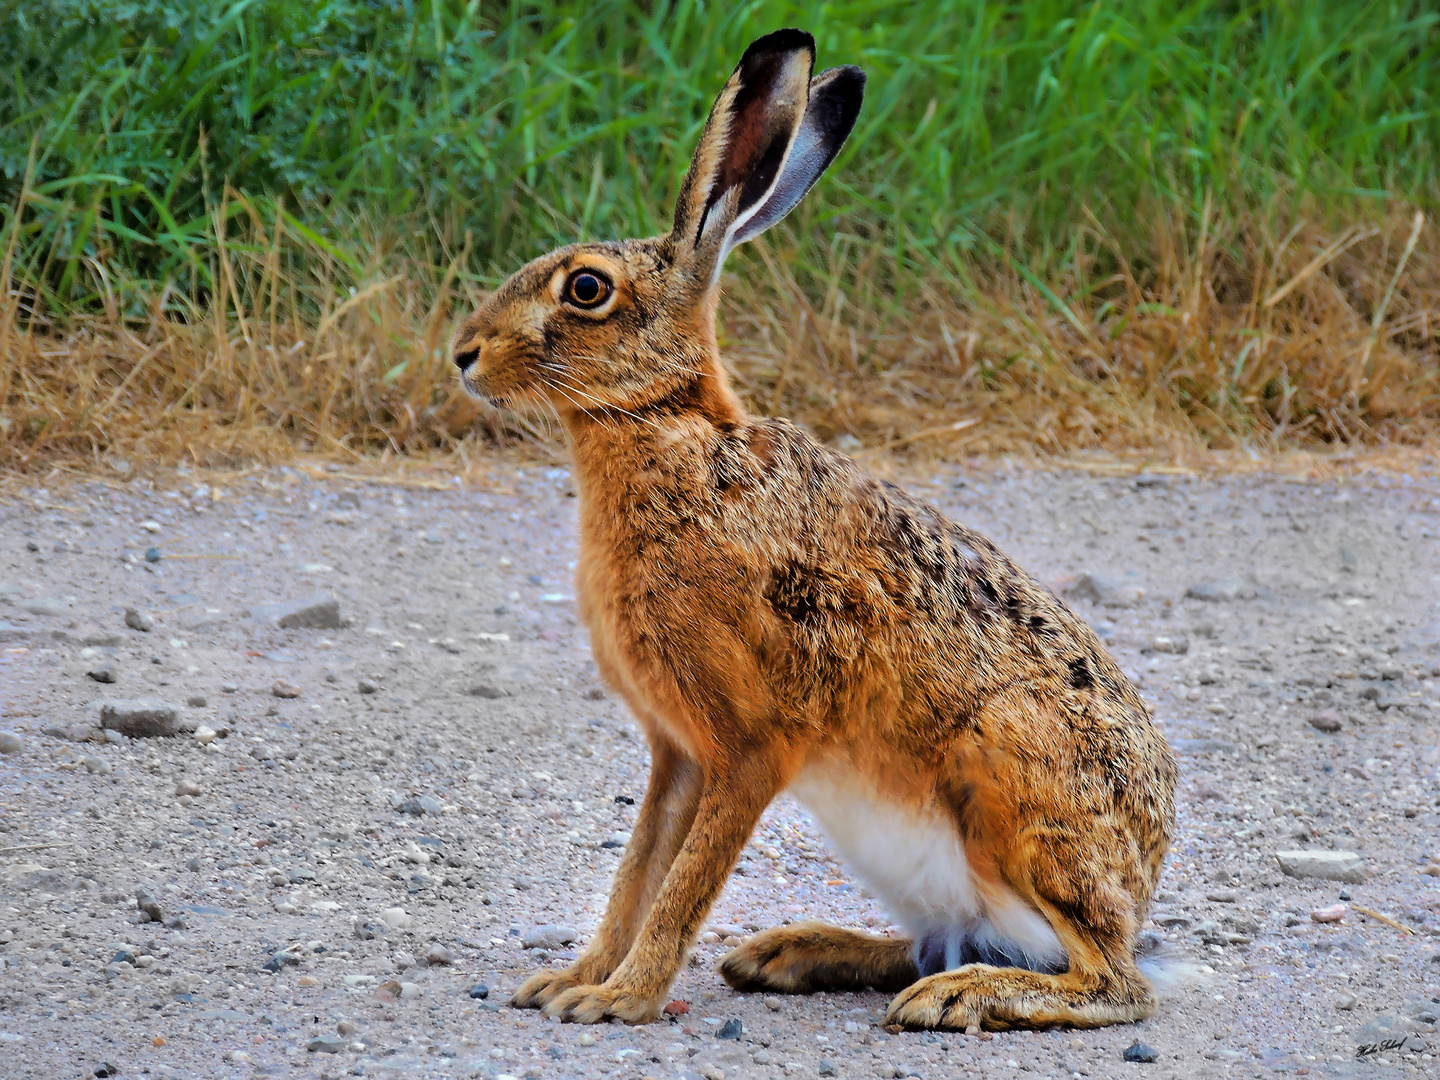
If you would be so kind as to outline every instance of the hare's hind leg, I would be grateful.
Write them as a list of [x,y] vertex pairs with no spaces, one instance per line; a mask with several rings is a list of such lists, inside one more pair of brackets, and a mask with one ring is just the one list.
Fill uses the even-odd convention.
[[791,926],[770,929],[756,935],[726,955],[718,965],[718,971],[731,987],[744,991],[768,990],[784,993],[808,993],[824,991],[852,991],[872,988],[890,992],[911,985],[919,976],[911,954],[912,941],[905,938],[885,938],[815,922],[803,922]]
[[976,963],[925,977],[899,994],[890,1005],[885,1023],[912,1029],[985,1029],[1032,1028],[1061,1023],[1086,1028],[1135,1021],[1153,1013],[1157,1004],[1154,990],[1135,964],[1136,902],[1125,885],[1135,879],[1126,872],[1123,839],[1111,846],[1051,835],[1018,844],[1028,865],[1010,865],[1008,879],[1028,886],[1016,889],[1047,919],[1068,956],[1068,970],[1058,973]]
[[541,971],[523,983],[512,1001],[516,1007],[542,1008],[561,993],[574,987],[603,983],[624,960],[693,822],[701,791],[700,769],[663,738],[653,740],[651,777],[631,838],[617,869],[606,910],[592,940],[575,963],[566,969]]

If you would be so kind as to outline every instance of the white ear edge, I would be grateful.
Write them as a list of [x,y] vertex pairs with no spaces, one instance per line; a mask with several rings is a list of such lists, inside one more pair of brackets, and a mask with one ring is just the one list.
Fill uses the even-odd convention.
[[792,135],[775,178],[763,197],[736,218],[727,231],[720,252],[714,276],[718,280],[720,266],[734,247],[762,233],[788,215],[820,178],[843,146],[858,115],[864,87],[864,74],[856,67],[830,69],[812,80],[806,109]]
[[[775,222],[769,221],[752,231],[746,231],[746,227],[763,209],[774,201],[777,192],[786,181],[787,175],[794,176],[791,165],[806,128],[805,117],[792,134],[774,180],[761,198],[748,209],[737,215],[728,228],[721,246],[712,275],[712,283],[718,280],[725,260],[730,252],[740,243],[762,232]],[[738,200],[741,190],[737,187],[726,193],[725,200]],[[798,201],[813,183],[813,179],[797,195],[794,202]],[[706,226],[710,220],[707,216]]]

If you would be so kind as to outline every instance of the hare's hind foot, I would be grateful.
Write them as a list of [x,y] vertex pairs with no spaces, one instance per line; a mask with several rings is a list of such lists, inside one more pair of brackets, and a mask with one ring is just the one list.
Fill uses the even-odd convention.
[[919,974],[911,955],[911,941],[901,938],[883,938],[814,921],[763,931],[728,953],[716,967],[730,987],[744,991],[770,991],[789,993],[874,989],[893,991],[914,983]]
[[998,968],[983,964],[972,965],[926,977],[898,994],[888,1008],[885,1024],[911,1030],[958,1030],[970,1032],[1041,1027],[1058,1024],[1089,1028],[1134,1021],[1153,1014],[1157,1004],[1153,990],[1137,969],[1112,973],[1101,981],[1071,973],[1049,974],[1014,968]]

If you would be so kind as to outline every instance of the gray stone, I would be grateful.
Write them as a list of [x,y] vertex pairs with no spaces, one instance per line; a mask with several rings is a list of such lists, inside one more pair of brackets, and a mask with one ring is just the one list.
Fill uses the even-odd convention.
[[18,734],[10,731],[0,731],[0,753],[10,754],[21,752],[24,748],[24,742]]
[[1080,599],[1088,600],[1106,607],[1133,607],[1143,599],[1144,590],[1137,585],[1119,581],[1091,573],[1082,573],[1067,590],[1067,595]]
[[1189,649],[1189,639],[1181,635],[1158,635],[1151,640],[1150,648],[1155,652],[1177,655],[1185,655]]
[[407,798],[397,803],[395,807],[399,812],[419,816],[426,814],[439,815],[443,813],[444,808],[443,803],[429,795],[421,795]]
[[206,695],[200,693],[187,694],[186,705],[193,708],[204,708],[209,704]]
[[1395,1014],[1383,1014],[1376,1017],[1358,1029],[1354,1034],[1354,1041],[1358,1048],[1389,1044],[1394,1047],[1403,1043],[1408,1036],[1425,1031],[1425,1026],[1411,1019]]
[[229,617],[222,612],[216,611],[207,611],[184,618],[180,624],[184,630],[192,632],[219,629],[228,625]]
[[1254,598],[1257,592],[1254,588],[1236,579],[1224,579],[1193,584],[1187,589],[1185,595],[1190,598],[1208,602],[1222,602]]
[[251,607],[248,614],[255,619],[282,629],[339,629],[344,626],[338,599],[326,593],[317,593],[299,600],[263,604]]
[[57,617],[69,614],[69,608],[63,601],[53,598],[39,598],[31,600],[21,601],[18,606],[30,614],[40,616]]
[[234,1009],[217,1009],[203,1011],[196,1014],[196,1018],[203,1021],[219,1020],[224,1021],[242,1021],[249,1018],[248,1014]]
[[329,1053],[333,1054],[341,1052],[347,1046],[347,1040],[338,1034],[318,1036],[306,1042],[306,1051],[313,1052]]
[[506,690],[492,683],[484,682],[471,686],[468,692],[472,696],[493,700],[510,696]]
[[126,608],[124,620],[127,627],[140,632],[150,632],[154,629],[155,621],[151,614],[134,608]]
[[425,960],[428,965],[452,965],[455,961],[456,957],[452,950],[436,942],[430,946],[425,955]]
[[557,949],[578,939],[578,933],[572,928],[555,924],[543,924],[530,929],[522,938],[522,947],[528,949],[534,948]]
[[174,704],[155,698],[132,700],[115,700],[102,702],[100,712],[101,727],[136,738],[145,737],[169,737],[179,733],[179,710]]
[[1276,852],[1276,859],[1283,872],[1291,877],[1319,879],[1361,884],[1366,878],[1366,870],[1360,857],[1352,851],[1301,850]]
[[93,774],[100,775],[109,775],[112,771],[112,767],[105,759],[94,755],[82,757],[81,762],[87,770]]
[[1343,723],[1338,713],[1332,709],[1323,709],[1308,718],[1308,723],[1318,731],[1331,734],[1339,732],[1343,728]]
[[374,694],[378,692],[380,688],[376,682],[367,678],[362,678],[358,680],[357,688],[360,694]]
[[117,675],[115,663],[106,661],[90,668],[87,672],[87,676],[97,682],[105,684],[113,684],[116,680]]
[[1136,1039],[1132,1044],[1123,1051],[1122,1057],[1124,1061],[1134,1063],[1152,1063],[1157,1061],[1160,1055],[1154,1048]]
[[744,1030],[742,1021],[737,1018],[730,1018],[717,1030],[717,1038],[721,1040],[739,1040],[743,1034]]
[[272,692],[275,697],[282,699],[295,699],[302,695],[302,689],[298,686],[285,680],[277,680],[272,687]]
[[112,648],[120,645],[122,638],[118,632],[110,631],[91,625],[84,624],[73,628],[58,628],[52,631],[52,639],[62,643],[90,647],[103,647]]

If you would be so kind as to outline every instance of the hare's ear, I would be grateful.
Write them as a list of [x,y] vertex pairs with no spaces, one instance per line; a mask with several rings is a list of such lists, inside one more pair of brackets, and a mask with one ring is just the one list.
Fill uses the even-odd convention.
[[785,28],[751,43],[714,104],[677,201],[673,232],[677,267],[693,285],[706,290],[714,282],[737,231],[759,211],[776,190],[805,119],[814,61],[814,40],[808,32]]
[[866,80],[864,72],[859,67],[845,66],[826,70],[810,81],[808,101],[799,130],[777,180],[765,198],[748,214],[737,220],[725,251],[758,235],[778,222],[793,209],[828,167],[843,146],[860,112]]

